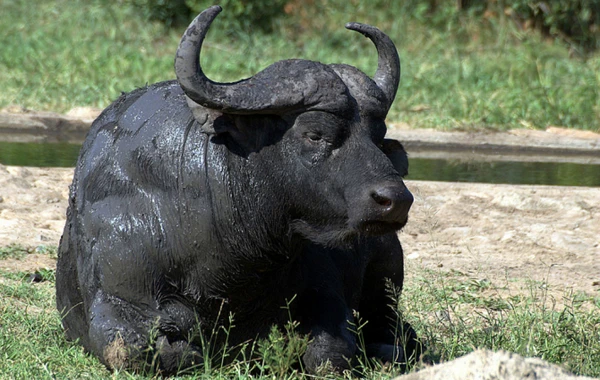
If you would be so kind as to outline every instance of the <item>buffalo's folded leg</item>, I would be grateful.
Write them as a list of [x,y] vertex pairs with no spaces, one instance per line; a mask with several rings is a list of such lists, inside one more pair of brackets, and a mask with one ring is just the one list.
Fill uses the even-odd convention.
[[164,373],[172,374],[188,368],[194,367],[200,365],[203,361],[200,349],[199,348],[183,340],[177,340],[169,343],[167,336],[162,336],[156,340],[156,348],[159,360],[159,370]]
[[404,274],[402,249],[395,235],[390,234],[384,236],[372,238],[369,242],[367,255],[372,258],[364,276],[363,293],[360,305],[360,315],[362,320],[368,321],[362,330],[366,347],[366,354],[371,357],[376,358],[384,362],[392,362],[399,363],[404,368],[407,363],[419,361],[422,351],[422,347],[413,328],[407,323],[401,320],[395,304],[396,300],[390,296],[390,287],[395,287],[397,292],[401,292]]
[[90,309],[89,341],[92,346],[87,348],[95,353],[109,369],[129,369],[141,371],[158,371],[164,374],[172,374],[189,367],[200,364],[202,360],[201,351],[193,345],[182,339],[169,338],[161,328],[160,318],[156,316],[148,316],[147,310],[143,313],[136,307],[120,299],[106,295],[99,290]]
[[348,321],[352,321],[352,313],[347,307],[343,299],[337,295],[321,288],[305,292],[299,301],[302,312],[301,323],[301,328],[310,334],[311,340],[303,358],[305,369],[312,373],[318,373],[320,369],[330,368],[337,372],[350,368],[352,359],[356,352],[356,338],[349,325]]
[[415,332],[408,323],[402,323],[393,334],[395,339],[393,343],[367,343],[365,349],[367,357],[378,359],[385,363],[395,363],[400,364],[402,370],[406,370],[406,365],[410,363],[414,363],[418,361],[423,351],[422,345],[419,341]]
[[330,369],[339,372],[350,368],[352,358],[354,357],[356,349],[355,340],[347,334],[343,334],[338,333],[332,334],[324,330],[316,330],[311,334],[312,339],[303,358],[303,360],[306,370],[311,373],[319,373],[321,368],[326,369]]

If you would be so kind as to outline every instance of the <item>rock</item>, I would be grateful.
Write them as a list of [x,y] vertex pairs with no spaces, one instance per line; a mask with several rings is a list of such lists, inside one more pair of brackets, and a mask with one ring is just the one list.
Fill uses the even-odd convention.
[[6,113],[23,114],[29,112],[29,110],[24,107],[23,107],[19,105],[11,104],[0,110],[1,113]]
[[593,378],[576,376],[558,366],[537,358],[525,358],[517,354],[504,351],[493,351],[480,349],[452,361],[430,367],[417,372],[398,377],[394,380],[503,380],[516,380],[527,379],[550,380],[589,380]]
[[62,142],[81,143],[89,129],[96,111],[90,109],[82,110],[73,110],[72,116],[42,111],[19,113],[0,112],[0,140],[11,142]]
[[98,108],[92,107],[76,107],[71,109],[71,110],[67,112],[66,116],[77,119],[82,120],[93,120],[97,118],[102,111],[103,110]]
[[546,128],[546,132],[554,134],[561,136],[564,136],[572,138],[587,139],[595,139],[600,140],[600,134],[590,131],[585,131],[554,126],[550,126]]
[[39,271],[35,271],[35,272],[30,274],[26,277],[27,281],[28,282],[33,283],[37,283],[45,281],[43,276]]

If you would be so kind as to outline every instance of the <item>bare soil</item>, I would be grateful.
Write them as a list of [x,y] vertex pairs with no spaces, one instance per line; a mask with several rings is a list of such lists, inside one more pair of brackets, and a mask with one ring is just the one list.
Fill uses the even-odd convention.
[[407,181],[408,186],[415,196],[411,217],[407,226],[400,234],[409,268],[416,266],[440,270],[456,270],[478,279],[485,279],[510,291],[526,291],[533,281],[540,286],[545,286],[558,294],[567,291],[583,292],[597,295],[600,289],[600,188],[512,185]]
[[[526,291],[528,282],[532,280],[559,292],[572,290],[598,296],[600,289],[600,188],[504,185],[418,181],[406,181],[416,198],[408,225],[400,234],[408,264],[407,276],[420,267],[443,271],[457,270],[475,278],[486,279],[497,285],[513,291]],[[0,165],[0,247],[14,244],[27,247],[50,246],[58,245],[65,221],[69,185],[73,174],[73,168],[51,168],[13,167]],[[54,268],[55,260],[46,255],[30,254],[22,260],[10,259],[0,260],[0,270],[31,271],[41,268]]]

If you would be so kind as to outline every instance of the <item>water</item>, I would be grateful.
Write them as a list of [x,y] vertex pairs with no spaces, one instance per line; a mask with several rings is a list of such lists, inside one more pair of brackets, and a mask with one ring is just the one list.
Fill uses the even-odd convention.
[[[461,182],[503,183],[510,184],[528,184],[600,187],[600,165],[568,163],[534,162],[500,161],[467,161],[419,158],[411,158],[409,173],[406,180],[427,180]],[[0,164],[6,165],[52,167],[74,167],[81,145],[62,143],[43,144],[35,143],[16,143],[0,142]]]
[[585,186],[596,187],[600,186],[600,165],[594,165],[570,163],[536,162],[502,161],[451,161],[439,159],[431,159],[419,158],[410,160],[409,175],[405,178],[416,180],[427,180],[461,182],[499,183],[512,184],[528,184],[574,186]]
[[76,162],[81,145],[77,144],[61,143],[18,143],[4,142],[0,141],[0,164],[6,165],[23,166],[52,167],[74,167]]

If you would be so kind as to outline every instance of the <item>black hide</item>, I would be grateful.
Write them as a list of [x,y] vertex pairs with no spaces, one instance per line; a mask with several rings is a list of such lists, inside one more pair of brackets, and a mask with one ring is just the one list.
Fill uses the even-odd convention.
[[[155,368],[168,375],[204,361],[201,336],[208,338],[215,325],[228,326],[230,314],[235,320],[226,342],[232,347],[267,334],[273,324],[281,326],[292,317],[312,340],[303,359],[306,370],[314,372],[328,360],[335,371],[349,368],[357,351],[357,339],[353,331],[353,310],[369,321],[363,332],[368,353],[383,360],[403,362],[408,354],[398,344],[403,326],[414,346],[414,332],[397,320],[386,295],[385,279],[401,289],[403,280],[403,253],[395,232],[405,225],[413,198],[401,179],[408,167],[407,156],[399,142],[385,139],[385,118],[395,77],[381,90],[387,74],[379,72],[377,83],[353,67],[296,60],[280,62],[260,75],[262,82],[302,82],[291,88],[251,89],[255,93],[278,90],[271,114],[266,102],[253,111],[246,103],[208,108],[197,102],[205,90],[192,94],[178,81],[162,82],[125,94],[108,107],[93,124],[80,154],[70,193],[67,221],[60,245],[56,277],[57,303],[67,336],[78,341],[111,368]],[[188,29],[207,28],[220,9],[214,7],[201,14]],[[220,332],[212,342],[216,350],[225,340]],[[301,92],[310,95],[310,104],[302,101]],[[289,311],[283,308],[291,300]]]

